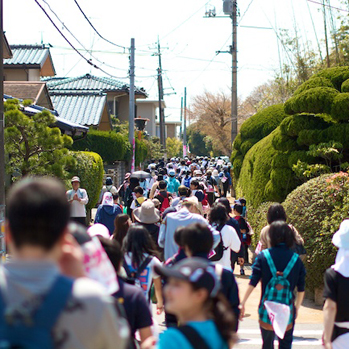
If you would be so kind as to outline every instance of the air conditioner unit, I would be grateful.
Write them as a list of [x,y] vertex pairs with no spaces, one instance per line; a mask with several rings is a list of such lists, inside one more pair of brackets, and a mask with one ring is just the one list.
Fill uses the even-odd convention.
[[233,12],[233,1],[231,0],[224,0],[223,3],[223,10],[224,14],[229,15],[231,15]]

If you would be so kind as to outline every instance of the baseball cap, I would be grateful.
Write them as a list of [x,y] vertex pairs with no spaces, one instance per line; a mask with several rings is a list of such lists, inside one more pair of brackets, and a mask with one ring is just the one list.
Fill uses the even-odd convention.
[[154,266],[155,272],[159,275],[169,278],[174,278],[186,281],[192,284],[198,288],[205,288],[208,292],[210,297],[215,297],[220,289],[220,283],[215,272],[214,266],[203,258],[194,257],[192,258],[187,258],[177,263],[172,267],[170,268],[166,266]]

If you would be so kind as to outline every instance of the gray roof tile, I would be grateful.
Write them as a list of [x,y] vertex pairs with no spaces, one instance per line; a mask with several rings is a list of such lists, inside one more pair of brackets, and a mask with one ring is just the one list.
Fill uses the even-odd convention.
[[4,59],[4,65],[36,65],[42,67],[50,53],[48,47],[44,45],[10,45],[11,50],[13,55],[12,58]]

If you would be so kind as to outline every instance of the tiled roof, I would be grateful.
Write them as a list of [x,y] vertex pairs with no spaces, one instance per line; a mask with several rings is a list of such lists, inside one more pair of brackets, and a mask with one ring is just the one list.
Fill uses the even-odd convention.
[[96,94],[95,92],[90,93],[68,92],[57,92],[51,91],[50,93],[51,99],[55,108],[58,112],[60,117],[64,119],[81,125],[92,126],[98,126],[100,122],[105,105],[107,101],[107,97],[105,93]]
[[10,45],[13,54],[12,58],[6,59],[4,61],[4,65],[37,65],[42,66],[49,54],[49,48],[44,45]]
[[[50,91],[54,90],[55,91],[100,91],[104,92],[117,91],[122,91],[129,92],[129,85],[121,81],[108,77],[99,77],[88,74],[82,76],[70,78],[61,78],[57,77],[51,78],[44,78],[43,81],[45,81]],[[135,94],[139,94],[146,95],[145,89],[140,88],[136,88]]]

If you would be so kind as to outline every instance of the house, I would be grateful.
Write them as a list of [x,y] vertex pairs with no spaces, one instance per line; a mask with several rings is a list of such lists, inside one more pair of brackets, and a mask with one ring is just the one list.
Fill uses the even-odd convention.
[[10,47],[6,38],[5,33],[3,33],[3,43],[2,41],[3,47],[3,59],[7,59],[12,57],[12,55],[13,55]]
[[[150,137],[157,136],[155,137],[160,137],[160,122],[158,116],[156,115],[159,105],[159,100],[138,99],[136,100],[137,112],[137,117],[144,118],[149,120],[145,127],[145,131],[147,131]],[[169,138],[178,137],[179,133],[177,129],[181,124],[181,121],[169,118],[165,116],[165,138],[171,137]],[[162,101],[162,108],[166,108],[166,105],[164,101]]]
[[55,76],[55,70],[49,48],[51,46],[41,44],[43,45],[9,45],[12,52],[12,57],[10,58],[4,59],[4,81],[40,81],[40,77],[45,76]]
[[[49,93],[55,108],[63,118],[83,125],[90,126],[105,131],[111,130],[112,126],[111,117],[115,117],[122,122],[128,121],[129,117],[129,85],[115,79],[108,77],[99,77],[88,74],[82,76],[70,78],[62,78],[56,77],[43,79],[47,84]],[[141,88],[136,88],[135,94],[135,98],[146,98],[146,92]]]

